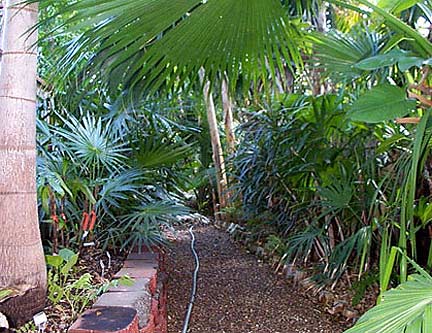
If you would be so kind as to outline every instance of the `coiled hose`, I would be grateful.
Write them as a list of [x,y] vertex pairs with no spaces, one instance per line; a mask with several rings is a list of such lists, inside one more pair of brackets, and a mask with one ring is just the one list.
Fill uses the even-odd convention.
[[190,300],[184,322],[182,333],[187,333],[188,331],[190,319],[195,300],[196,293],[197,289],[197,284],[199,268],[200,268],[200,263],[199,259],[198,254],[195,248],[195,236],[193,232],[193,226],[191,226],[189,230],[189,232],[191,236],[191,250],[194,257],[195,263],[195,269],[193,275],[191,295]]

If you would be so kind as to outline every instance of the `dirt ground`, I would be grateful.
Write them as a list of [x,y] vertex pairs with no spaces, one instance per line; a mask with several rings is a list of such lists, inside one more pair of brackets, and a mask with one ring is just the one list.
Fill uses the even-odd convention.
[[[247,253],[231,241],[227,233],[218,230],[211,226],[195,226],[196,246],[200,259],[201,268],[199,274],[197,298],[194,305],[189,332],[194,333],[314,333],[322,332],[329,333],[341,333],[346,327],[322,309],[322,305],[315,303],[301,291],[288,283],[286,279],[273,273],[268,265],[257,260],[255,256]],[[187,230],[179,231],[177,239],[168,256],[167,268],[169,277],[168,288],[168,333],[181,333],[186,309],[189,301],[194,263],[190,248],[190,236]]]

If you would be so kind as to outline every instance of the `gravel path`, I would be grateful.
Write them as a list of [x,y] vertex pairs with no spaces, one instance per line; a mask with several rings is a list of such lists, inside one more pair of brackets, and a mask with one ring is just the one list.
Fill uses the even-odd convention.
[[[340,333],[344,331],[337,322],[333,322],[331,316],[320,310],[320,305],[313,302],[279,276],[273,274],[269,267],[231,242],[227,234],[210,226],[202,226],[194,229],[197,240],[196,247],[200,257],[201,266],[198,284],[198,292],[191,320],[189,333],[316,333],[320,332],[331,333]],[[190,296],[193,265],[193,258],[190,251],[190,237],[187,231],[180,231],[176,242],[168,258],[167,267],[169,276],[168,293],[168,333],[181,333],[185,313]]]

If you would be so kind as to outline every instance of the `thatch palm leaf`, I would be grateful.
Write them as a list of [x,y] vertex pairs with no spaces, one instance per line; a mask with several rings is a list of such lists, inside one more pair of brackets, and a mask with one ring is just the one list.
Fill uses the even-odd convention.
[[[185,83],[187,79],[197,77],[200,68],[204,68],[207,78],[213,81],[221,72],[226,72],[231,79],[231,85],[235,87],[240,73],[247,86],[252,82],[267,81],[268,75],[274,75],[277,67],[282,71],[284,66],[302,63],[298,47],[300,42],[299,33],[294,24],[287,19],[281,3],[277,0],[181,0],[177,1],[165,0],[80,0],[62,10],[62,13],[74,13],[64,24],[84,32],[70,44],[63,62],[67,68],[82,60],[85,54],[92,54],[91,62],[94,68],[103,68],[114,86],[120,83],[143,90],[150,88],[154,90],[166,84],[171,87],[178,82]],[[43,0],[41,5],[49,5],[53,0]],[[279,59],[287,59],[285,63]]]
[[432,278],[427,274],[417,274],[411,276],[409,280],[395,289],[390,290],[384,293],[382,302],[378,305],[367,312],[358,322],[354,327],[344,333],[366,333],[370,332],[385,333],[412,333],[428,333],[432,332],[431,319],[432,321]]
[[[399,34],[402,41],[402,37],[410,43],[412,50],[422,57],[429,57],[432,53],[432,43],[422,36],[414,29],[390,12],[398,11],[398,9],[406,9],[411,7],[420,1],[405,0],[397,1],[391,1],[392,6],[387,7],[382,4],[383,8],[379,6],[375,5],[371,2],[366,0],[357,0],[358,3],[371,9],[372,11],[368,13],[363,10],[360,6],[353,6],[346,1],[334,0],[330,0],[329,2],[358,11],[360,11],[364,14],[369,15],[374,12],[384,19],[386,25],[394,32]],[[429,9],[425,2],[420,8],[425,10]]]
[[385,39],[375,32],[370,32],[360,25],[346,34],[335,31],[325,34],[317,33],[313,34],[309,37],[314,46],[315,53],[314,58],[318,60],[319,67],[322,67],[328,76],[335,76],[337,80],[346,80],[350,81],[361,76],[365,72],[355,66],[362,60],[376,55],[384,45]]

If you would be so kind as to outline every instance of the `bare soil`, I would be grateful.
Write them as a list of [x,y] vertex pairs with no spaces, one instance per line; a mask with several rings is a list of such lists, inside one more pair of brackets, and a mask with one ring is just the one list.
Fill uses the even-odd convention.
[[[263,263],[231,241],[227,233],[218,230],[211,226],[200,226],[195,228],[196,247],[200,257],[201,268],[199,273],[198,290],[189,331],[195,333],[308,333],[341,333],[348,327],[337,318],[327,313],[321,304],[306,296],[305,292],[292,285],[281,276],[273,273],[268,264]],[[190,236],[186,229],[179,232],[167,259],[168,283],[168,333],[182,332],[183,320],[189,301],[194,264],[190,249]]]

